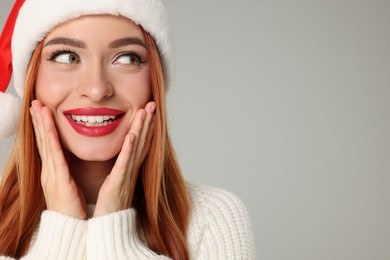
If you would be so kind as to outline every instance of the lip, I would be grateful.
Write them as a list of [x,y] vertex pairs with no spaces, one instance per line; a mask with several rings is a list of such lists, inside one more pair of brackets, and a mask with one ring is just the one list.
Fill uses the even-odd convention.
[[[64,111],[63,113],[65,117],[76,132],[82,135],[90,137],[95,137],[104,136],[109,134],[113,132],[118,127],[121,122],[123,118],[123,114],[125,114],[125,111],[110,108],[102,107],[98,108],[86,107],[84,108],[77,108]],[[71,114],[74,115],[98,116],[100,115],[119,116],[121,117],[116,118],[113,122],[104,126],[87,126],[83,124],[77,123],[73,120],[72,120],[70,116]]]

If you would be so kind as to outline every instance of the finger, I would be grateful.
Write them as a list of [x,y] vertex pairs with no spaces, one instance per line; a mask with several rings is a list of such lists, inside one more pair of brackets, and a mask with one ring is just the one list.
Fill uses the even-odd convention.
[[[46,158],[45,156],[46,161],[47,173],[47,178],[49,182],[54,184],[55,178],[55,173],[57,172],[53,163],[52,152],[51,154],[50,147],[50,132],[51,130],[49,126],[48,128],[48,121],[50,120],[50,116],[47,115],[48,111],[45,111],[49,109],[43,107],[41,110],[41,114],[43,129],[44,135],[43,137],[45,141]],[[54,181],[52,182],[49,181]]]
[[130,133],[134,134],[134,140],[132,144],[133,146],[131,150],[126,176],[127,177],[129,178],[134,169],[135,165],[135,161],[138,148],[138,145],[141,138],[142,129],[144,128],[144,124],[146,119],[147,113],[144,109],[139,109],[141,110],[138,110],[135,116],[134,120],[130,129]]
[[37,124],[38,124],[36,118],[35,111],[34,113],[34,109],[31,105],[30,110],[30,112],[33,126],[35,138],[37,145],[38,150],[40,155],[42,154],[41,147],[41,136],[40,136]]
[[133,148],[134,148],[135,135],[132,133],[128,133],[125,137],[122,147],[114,166],[109,176],[110,180],[114,185],[115,186],[119,186],[123,184],[125,180],[126,173],[128,172],[129,164]]
[[53,171],[52,173],[57,180],[61,181],[69,181],[70,177],[68,171],[68,167],[61,145],[59,139],[58,134],[53,118],[51,111],[46,107],[42,109],[44,125],[48,146],[48,155],[51,167]]
[[33,121],[34,131],[36,138],[37,145],[41,160],[42,163],[41,180],[43,187],[45,186],[48,180],[48,175],[49,169],[49,160],[47,154],[47,142],[43,124],[42,114],[41,109],[42,111],[42,104],[37,100],[32,101],[32,105],[31,109],[33,113],[32,112],[32,117]]
[[32,102],[32,106],[33,114],[32,112],[34,130],[36,138],[38,149],[40,153],[41,157],[43,160],[46,156],[45,142],[46,142],[44,127],[42,121],[42,117],[41,110],[42,106],[39,101],[35,100]]
[[132,171],[134,159],[136,144],[138,137],[142,129],[143,122],[145,118],[146,114],[145,110],[141,109],[135,114],[133,122],[129,131],[125,138],[123,145],[112,171],[111,178],[117,178],[118,181],[123,182],[126,175],[130,175],[131,170]]
[[149,151],[152,144],[154,134],[155,120],[155,116],[156,118],[155,114],[152,119],[152,121],[149,127],[148,135],[147,136],[146,141],[146,145],[145,145],[143,150],[142,153],[140,160],[144,160],[146,156]]
[[113,168],[113,172],[126,172],[128,165],[130,159],[131,151],[133,148],[134,141],[136,136],[132,133],[128,133],[125,137],[122,147],[115,164]]
[[43,144],[42,142],[42,138],[40,135],[40,133],[38,123],[36,117],[35,110],[32,106],[30,108],[30,112],[32,120],[32,124],[33,124],[35,138],[39,155],[41,159],[42,165],[41,176],[41,180],[43,187],[45,182],[46,184],[47,178],[47,172],[46,163],[44,159],[45,157],[43,154],[42,148]]
[[154,125],[154,115],[156,107],[156,106],[155,102],[149,102],[145,108],[145,109],[147,113],[144,122],[142,130],[139,138],[137,144],[135,161],[141,164],[149,149],[151,144],[151,140],[153,135]]
[[129,132],[130,133],[134,135],[134,140],[132,144],[133,146],[131,150],[130,159],[129,163],[132,165],[135,158],[135,156],[142,131],[147,114],[147,112],[143,109],[139,109],[136,114],[130,129]]

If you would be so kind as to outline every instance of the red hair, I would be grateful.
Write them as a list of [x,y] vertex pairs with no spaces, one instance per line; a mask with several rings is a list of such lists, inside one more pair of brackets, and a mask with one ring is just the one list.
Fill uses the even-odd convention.
[[[144,31],[144,35],[148,52],[152,90],[152,98],[157,104],[154,135],[150,150],[141,167],[135,190],[133,205],[137,212],[137,220],[139,231],[142,230],[145,239],[149,248],[159,254],[166,255],[174,259],[189,259],[186,237],[189,215],[189,197],[170,139],[167,126],[164,76],[159,54],[156,46],[151,36]],[[34,98],[34,88],[36,76],[38,71],[43,42],[37,45],[28,67],[17,134],[0,185],[0,254],[19,258],[27,252],[33,235],[38,227],[41,214],[46,207],[40,180],[41,162],[37,148],[29,108],[31,102]]]

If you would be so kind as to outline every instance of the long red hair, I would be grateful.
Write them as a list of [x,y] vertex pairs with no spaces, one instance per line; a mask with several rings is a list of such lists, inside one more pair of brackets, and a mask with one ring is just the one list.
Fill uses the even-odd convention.
[[[186,237],[189,215],[189,197],[169,136],[166,117],[165,86],[163,71],[158,50],[151,36],[144,30],[144,35],[147,47],[150,70],[150,77],[152,88],[152,98],[157,104],[154,135],[150,150],[141,167],[135,190],[133,205],[137,212],[137,224],[147,242],[148,247],[156,253],[165,255],[175,259],[189,259]],[[31,102],[34,98],[34,89],[35,81],[38,71],[43,42],[40,42],[37,46],[31,58],[26,75],[25,90],[22,100],[18,129],[8,161],[3,174],[0,186],[0,254],[19,258],[27,252],[33,235],[39,224],[41,213],[45,210],[46,205],[40,180],[41,162],[37,148],[29,108]]]

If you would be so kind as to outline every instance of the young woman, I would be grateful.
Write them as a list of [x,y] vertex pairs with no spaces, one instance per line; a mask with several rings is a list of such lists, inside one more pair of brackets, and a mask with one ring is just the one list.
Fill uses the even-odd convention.
[[[13,68],[15,89],[22,98],[19,115],[13,115],[15,100],[8,94],[0,93],[0,103],[3,123],[0,135],[6,136],[12,133],[13,124],[17,126],[14,144],[0,184],[0,259],[254,259],[253,241],[248,215],[240,200],[230,193],[185,182],[181,174],[169,137],[166,121],[165,96],[173,72],[171,42],[165,8],[160,0],[66,0],[17,0],[1,36],[0,89],[3,93],[7,89]],[[12,48],[8,45],[12,37]]]

